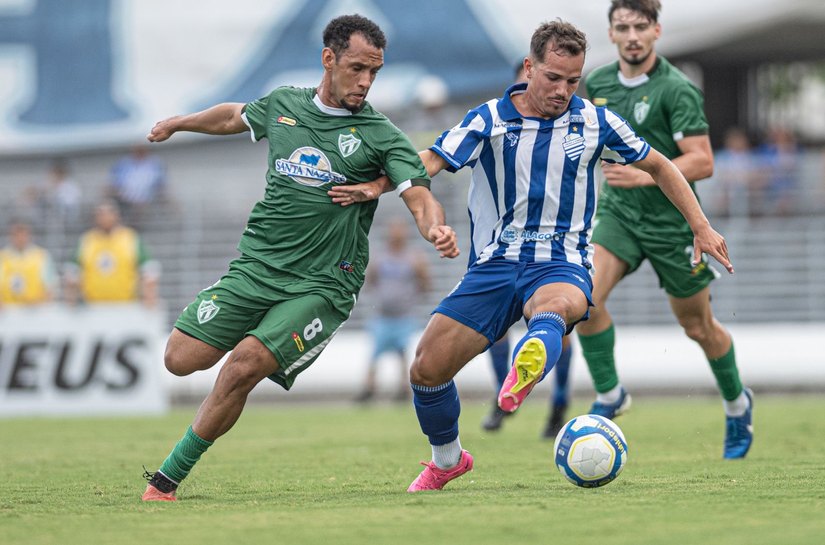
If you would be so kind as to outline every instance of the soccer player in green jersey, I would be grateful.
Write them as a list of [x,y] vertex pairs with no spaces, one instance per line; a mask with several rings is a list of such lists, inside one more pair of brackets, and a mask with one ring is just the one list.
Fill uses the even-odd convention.
[[363,281],[368,259],[368,235],[378,201],[343,208],[331,202],[326,192],[335,185],[365,182],[386,173],[412,213],[420,232],[445,258],[459,255],[454,232],[445,222],[443,209],[429,191],[429,178],[418,155],[406,136],[366,102],[366,96],[382,64],[386,39],[377,24],[356,14],[333,19],[324,30],[321,59],[324,71],[319,87],[303,89],[283,87],[249,104],[224,103],[195,114],[174,117],[158,122],[147,137],[151,142],[161,142],[180,131],[224,135],[251,131],[253,140],[268,139],[269,154],[265,197],[254,206],[239,245],[241,256],[230,264],[228,274],[198,295],[177,320],[166,347],[165,365],[173,374],[182,376],[214,366],[227,352],[231,352],[193,422],[156,473],[150,474],[144,501],[176,501],[176,489],[208,447],[237,422],[251,389],[266,377],[289,390],[297,375],[313,363],[350,314]]
[[[595,245],[593,307],[589,320],[577,325],[580,344],[598,394],[590,412],[614,418],[628,409],[631,398],[619,382],[614,359],[614,326],[605,304],[612,290],[624,276],[634,272],[646,258],[650,261],[668,297],[675,316],[687,335],[701,346],[709,362],[722,395],[727,419],[724,458],[743,458],[752,443],[752,392],[741,384],[731,336],[715,318],[711,309],[709,285],[716,275],[707,262],[692,262],[692,233],[685,220],[647,173],[634,167],[604,164],[603,171],[606,181],[602,189],[592,241]],[[712,173],[713,159],[701,92],[677,69],[656,53],[654,45],[661,32],[658,16],[661,7],[659,0],[613,0],[609,10],[609,37],[618,48],[619,60],[595,70],[586,79],[586,91],[595,106],[605,106],[625,118],[638,135],[673,161],[690,183],[709,177]]]

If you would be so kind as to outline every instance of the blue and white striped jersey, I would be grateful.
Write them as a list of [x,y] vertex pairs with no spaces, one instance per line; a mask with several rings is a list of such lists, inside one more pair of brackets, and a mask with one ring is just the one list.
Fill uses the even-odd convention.
[[516,261],[565,261],[591,268],[593,250],[590,241],[598,194],[598,183],[594,172],[600,160],[622,164],[639,161],[647,156],[650,146],[632,130],[622,118],[603,107],[596,107],[588,101],[574,95],[565,113],[553,119],[522,117],[513,104],[510,96],[525,91],[527,83],[519,83],[508,88],[502,98],[491,100],[471,110],[460,124],[442,134],[430,149],[445,159],[451,172],[466,166],[472,167],[472,179],[468,196],[468,207],[471,223],[470,265],[498,257]]

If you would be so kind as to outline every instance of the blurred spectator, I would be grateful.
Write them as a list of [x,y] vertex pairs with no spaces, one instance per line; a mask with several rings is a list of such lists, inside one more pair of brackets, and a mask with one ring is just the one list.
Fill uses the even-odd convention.
[[39,201],[46,214],[51,217],[55,217],[64,224],[71,223],[77,223],[80,219],[82,193],[80,188],[71,177],[67,163],[63,160],[56,160],[52,164],[47,177],[46,184],[41,192]]
[[401,401],[408,399],[410,394],[409,377],[409,362],[406,352],[410,339],[417,326],[416,319],[412,313],[423,293],[429,289],[429,271],[425,256],[408,247],[408,231],[406,221],[394,220],[388,227],[386,249],[372,258],[367,273],[365,285],[373,290],[377,297],[378,312],[370,324],[374,347],[362,392],[355,400],[359,402],[367,402],[375,396],[377,366],[380,356],[388,352],[396,354],[400,365],[398,388],[395,399]]
[[119,212],[115,203],[107,201],[97,206],[95,212],[95,227],[82,234],[74,261],[67,266],[66,277],[67,286],[66,293],[68,303],[75,303],[80,296],[85,303],[136,301],[139,297],[147,307],[157,304],[157,283],[160,271],[160,264],[150,258],[136,230],[121,225]]
[[127,223],[134,225],[140,225],[150,205],[161,201],[165,198],[166,182],[166,166],[159,157],[150,154],[147,145],[138,145],[133,148],[130,154],[117,161],[112,169],[109,192],[109,196],[115,199],[121,208]]
[[787,215],[793,211],[795,194],[798,186],[799,168],[801,153],[794,134],[784,127],[776,126],[768,130],[765,142],[758,148],[758,154],[765,173],[767,177],[764,196],[763,211],[768,214]]
[[717,195],[711,204],[711,208],[720,215],[741,217],[755,215],[761,213],[764,178],[760,170],[760,165],[751,149],[750,142],[746,133],[740,127],[731,127],[725,132],[723,148],[715,154],[714,167],[714,179],[716,187],[710,188]]
[[405,115],[400,115],[402,128],[410,137],[417,149],[423,149],[430,146],[448,121],[447,117],[452,117],[445,109],[448,103],[449,93],[447,85],[441,78],[430,74],[420,78],[413,91],[413,101],[410,108]]
[[55,294],[56,276],[52,260],[48,252],[32,242],[31,225],[27,222],[16,218],[9,224],[8,235],[8,245],[0,251],[0,307],[7,305],[31,305],[51,301]]

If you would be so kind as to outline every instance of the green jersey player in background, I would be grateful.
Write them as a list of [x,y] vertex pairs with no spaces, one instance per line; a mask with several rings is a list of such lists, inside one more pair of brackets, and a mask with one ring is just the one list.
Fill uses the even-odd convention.
[[165,366],[175,375],[182,376],[211,367],[230,351],[212,390],[199,409],[192,424],[156,473],[145,475],[149,481],[143,501],[175,501],[177,487],[208,447],[235,424],[253,387],[267,377],[288,390],[298,374],[312,364],[350,314],[363,281],[368,259],[368,237],[377,201],[343,208],[331,202],[326,192],[334,185],[364,182],[386,173],[414,216],[419,231],[445,258],[459,255],[454,232],[445,222],[443,209],[429,192],[429,178],[412,144],[390,121],[364,101],[382,63],[386,39],[379,27],[364,17],[353,15],[334,18],[323,31],[323,78],[317,89],[278,88],[269,95],[248,104],[224,103],[195,114],[174,117],[158,122],[147,137],[152,142],[162,142],[178,131],[225,135],[251,131],[253,140],[268,139],[269,149],[266,196],[254,206],[238,247],[242,255],[230,264],[228,273],[189,304],[176,322],[165,351]]
[[[687,335],[701,346],[709,362],[724,400],[727,423],[724,450],[724,458],[743,458],[752,443],[752,392],[741,384],[731,336],[715,318],[711,309],[709,285],[716,275],[706,262],[692,263],[692,233],[684,219],[646,172],[629,166],[602,165],[606,181],[601,193],[593,239],[595,249],[593,307],[589,320],[577,325],[580,344],[598,394],[590,412],[613,418],[629,408],[631,398],[619,381],[614,362],[614,326],[604,304],[612,290],[624,276],[635,271],[645,259],[649,260],[669,298],[672,310]],[[609,37],[618,48],[619,60],[595,70],[586,79],[586,91],[595,106],[605,106],[625,118],[638,135],[673,161],[690,183],[709,177],[712,173],[713,159],[701,92],[677,69],[655,52],[654,45],[661,32],[658,16],[661,6],[659,0],[613,0],[609,10]]]

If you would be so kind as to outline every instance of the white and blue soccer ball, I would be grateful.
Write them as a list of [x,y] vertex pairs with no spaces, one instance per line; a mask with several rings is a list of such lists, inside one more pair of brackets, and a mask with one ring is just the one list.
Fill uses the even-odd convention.
[[588,414],[573,418],[559,431],[554,444],[554,455],[555,465],[566,479],[577,486],[589,488],[600,487],[612,482],[621,472],[626,464],[628,451],[627,443],[621,429],[610,419],[595,414]]

